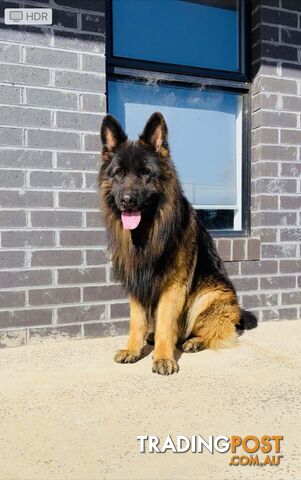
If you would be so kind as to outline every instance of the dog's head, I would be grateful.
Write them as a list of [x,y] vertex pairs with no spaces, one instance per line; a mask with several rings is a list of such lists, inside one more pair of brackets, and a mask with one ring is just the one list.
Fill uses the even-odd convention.
[[105,201],[105,205],[121,219],[124,229],[132,230],[138,227],[143,216],[151,216],[156,210],[162,196],[166,193],[163,186],[171,172],[172,165],[169,159],[169,153],[167,139],[167,127],[163,116],[159,113],[154,113],[147,122],[143,132],[137,141],[128,141],[127,137],[122,128],[115,118],[109,115],[104,118],[101,129],[101,138],[103,146],[102,157],[102,165],[99,177],[99,184]]

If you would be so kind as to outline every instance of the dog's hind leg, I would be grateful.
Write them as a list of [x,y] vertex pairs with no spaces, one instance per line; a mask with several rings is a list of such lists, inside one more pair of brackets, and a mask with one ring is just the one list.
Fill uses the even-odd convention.
[[205,349],[202,339],[202,337],[195,336],[195,337],[190,338],[183,343],[180,347],[183,351],[188,353],[197,352]]
[[236,344],[237,335],[235,325],[239,322],[240,316],[240,311],[235,294],[229,290],[224,290],[212,289],[204,293],[200,292],[193,301],[188,312],[188,318],[186,334],[186,338],[189,337],[182,345],[182,350],[186,352],[194,352],[209,348],[215,349],[223,347],[230,347]]
[[146,342],[150,345],[154,345],[155,343],[155,321],[153,312],[150,312],[148,316],[148,332],[146,338]]
[[130,297],[130,332],[129,337],[126,348],[122,350],[118,350],[114,358],[117,363],[133,363],[140,359],[142,355],[142,351],[146,336],[147,332],[147,313],[141,304],[136,300]]
[[149,345],[154,345],[155,343],[155,334],[154,332],[150,332],[147,334],[146,341]]

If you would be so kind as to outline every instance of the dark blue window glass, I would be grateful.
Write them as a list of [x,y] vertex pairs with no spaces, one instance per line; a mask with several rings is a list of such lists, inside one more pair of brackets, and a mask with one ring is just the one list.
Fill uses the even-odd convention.
[[214,91],[207,91],[201,88],[190,88],[179,86],[150,84],[128,80],[109,80],[108,84],[109,102],[109,112],[118,119],[131,139],[136,139],[141,132],[149,116],[155,111],[160,111],[164,116],[167,122],[169,130],[169,141],[173,158],[185,193],[190,202],[198,208],[222,208],[222,206],[235,210],[239,209],[240,193],[241,137],[241,116],[242,99],[240,94],[229,93]]
[[238,0],[113,0],[113,55],[119,57],[195,67],[228,71],[239,71],[239,33],[238,24],[239,20],[238,7]]

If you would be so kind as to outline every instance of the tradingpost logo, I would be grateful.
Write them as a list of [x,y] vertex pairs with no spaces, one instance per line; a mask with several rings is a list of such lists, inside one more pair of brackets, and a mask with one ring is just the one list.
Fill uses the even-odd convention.
[[283,440],[283,435],[265,435],[258,437],[254,435],[248,435],[244,437],[236,435],[228,436],[221,435],[219,436],[210,436],[206,439],[199,435],[186,436],[182,435],[178,435],[173,438],[170,434],[162,441],[158,436],[152,435],[139,435],[137,438],[140,453],[164,453],[167,451],[174,453],[184,453],[188,452],[195,453],[202,453],[206,450],[212,454],[216,452],[225,454],[230,453],[229,465],[234,466],[263,466],[267,465],[274,466],[278,466],[283,456],[281,454],[281,443]]

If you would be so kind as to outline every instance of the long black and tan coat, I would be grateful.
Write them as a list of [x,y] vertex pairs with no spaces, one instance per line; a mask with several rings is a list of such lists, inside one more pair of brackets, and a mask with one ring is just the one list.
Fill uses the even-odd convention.
[[[153,372],[165,375],[179,371],[174,355],[175,348],[178,343],[185,352],[194,352],[206,348],[218,348],[235,344],[237,336],[236,327],[245,323],[246,328],[256,326],[256,319],[251,314],[240,309],[234,287],[228,277],[209,234],[198,219],[195,212],[183,194],[168,148],[166,123],[160,113],[155,113],[151,117],[138,141],[130,142],[116,120],[110,115],[105,117],[100,131],[103,145],[102,164],[99,175],[102,210],[107,224],[109,249],[111,253],[116,279],[122,282],[129,295],[130,303],[130,334],[126,347],[116,353],[115,360],[121,363],[135,362],[140,358],[147,335],[153,330],[155,335],[155,344],[153,356]],[[135,230],[124,230],[121,220],[121,207],[120,198],[125,191],[135,192],[137,205],[141,213],[141,222]]]

